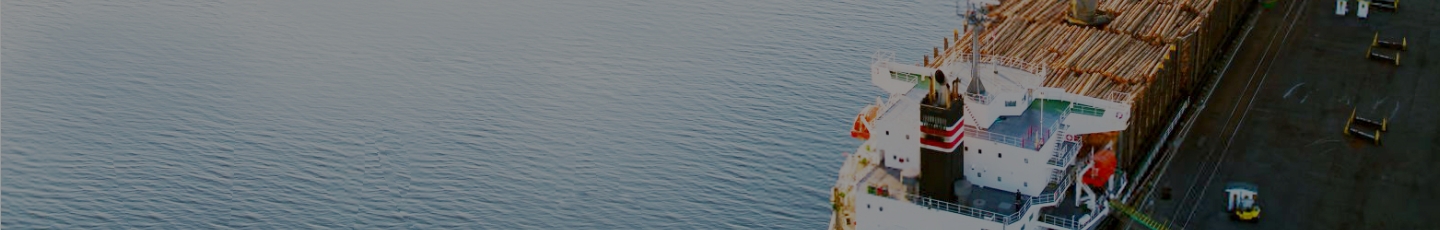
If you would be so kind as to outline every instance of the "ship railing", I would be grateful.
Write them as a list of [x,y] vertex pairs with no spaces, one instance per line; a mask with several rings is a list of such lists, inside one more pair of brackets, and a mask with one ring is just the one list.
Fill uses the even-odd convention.
[[1009,217],[999,213],[976,208],[926,197],[915,195],[910,196],[912,203],[928,208],[940,210],[986,220],[996,221]]
[[1030,203],[1028,198],[1025,203],[1020,204],[1021,208],[1017,212],[1007,216],[1003,220],[1003,224],[1008,225],[1013,224],[1018,221],[1022,219],[1023,215],[1028,212],[1028,209],[1035,203],[1031,202]]
[[[1078,142],[1067,140],[1058,141],[1059,144],[1054,148],[1054,152],[1051,159],[1047,161],[1047,164],[1058,167],[1065,167],[1072,159],[1074,154],[1078,152]],[[1063,136],[1059,138],[1064,138]]]
[[1076,221],[1072,219],[1045,214],[1042,214],[1037,218],[1040,222],[1057,226],[1069,229],[1080,229],[1080,224]]
[[1055,202],[1058,199],[1065,196],[1073,182],[1067,175],[1066,171],[1058,171],[1053,174],[1052,180],[1056,182],[1057,186],[1054,192],[1030,198],[1029,203],[1033,205],[1044,204]]
[[1122,104],[1130,104],[1125,101],[1132,95],[1129,92],[1113,91],[1108,94],[1105,99],[1114,102]]
[[[1046,66],[1006,56],[981,54],[978,63],[994,64],[1007,67],[1021,70],[1033,74],[1044,74],[1048,72]],[[972,57],[968,52],[959,56],[960,63],[972,62]]]
[[1071,109],[1071,113],[1087,115],[1099,117],[1104,115],[1105,110],[1101,108],[1093,106],[1081,104],[1078,104]]
[[976,101],[979,104],[984,105],[988,105],[990,100],[990,99],[987,95],[972,93],[968,93],[968,91],[965,95]]
[[894,57],[894,53],[892,51],[884,50],[877,50],[872,56],[872,60],[871,65],[872,75],[878,75],[882,74],[881,67],[887,63],[893,62]]
[[[1057,198],[1058,193],[1050,193],[1052,194],[1047,194],[1039,196],[1032,197],[1030,200],[1030,203],[1035,204],[1042,204],[1054,202]],[[1060,188],[1063,189],[1063,187]]]
[[[1056,146],[1052,148],[1053,150],[1052,157],[1048,163],[1054,166],[1063,167],[1065,162],[1061,159],[1067,156],[1061,152],[1064,142],[1066,142],[1064,130],[1070,126],[1064,124],[1065,119],[1075,106],[1074,102],[1069,104],[1064,110],[1060,112],[1061,116],[1051,125],[1042,130],[1044,135],[1049,135],[1049,139],[1046,139],[1045,143],[1051,143],[1052,139]],[[1045,146],[1039,146],[1034,149],[1038,151],[1041,150]]]
[[1028,197],[1020,204],[1020,208],[1017,212],[1007,215],[997,212],[980,209],[964,205],[931,198],[919,195],[917,187],[910,187],[904,196],[908,198],[913,203],[927,208],[946,211],[972,217],[979,219],[997,222],[1007,225],[1013,224],[1021,220],[1023,216],[1034,203],[1034,197]]
[[973,126],[965,126],[965,131],[964,135],[967,137],[973,137],[998,143],[1007,144],[1013,146],[1022,146],[1022,142],[1020,138],[1017,137],[994,133],[979,129]]
[[[1013,213],[1007,215],[997,212],[984,210],[968,206],[918,195],[914,189],[910,189],[905,196],[914,204],[931,209],[940,210],[972,217],[979,219],[997,222],[1007,225],[1013,224],[1023,219],[1029,208],[1036,204],[1037,197],[1029,197],[1022,201],[1020,205],[1020,209]],[[1049,198],[1053,203],[1054,194]]]

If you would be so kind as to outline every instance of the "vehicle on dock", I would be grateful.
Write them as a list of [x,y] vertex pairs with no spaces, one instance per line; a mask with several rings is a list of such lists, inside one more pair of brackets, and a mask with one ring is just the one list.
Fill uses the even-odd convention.
[[1232,213],[1231,218],[1236,220],[1253,222],[1258,221],[1261,211],[1260,205],[1258,203],[1258,186],[1250,183],[1242,182],[1233,182],[1228,184],[1225,190],[1227,194],[1227,212]]

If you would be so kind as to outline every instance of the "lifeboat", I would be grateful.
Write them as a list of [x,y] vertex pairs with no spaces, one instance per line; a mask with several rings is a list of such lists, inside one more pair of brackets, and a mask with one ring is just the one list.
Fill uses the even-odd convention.
[[861,111],[854,120],[850,134],[854,138],[862,140],[868,140],[870,137],[870,133],[869,128],[876,117],[878,110],[878,106],[874,105],[869,105],[864,108]]
[[1110,176],[1114,174],[1117,160],[1115,152],[1109,149],[1105,149],[1092,156],[1092,166],[1083,174],[1082,181],[1084,183],[1091,186],[1104,187],[1110,178]]

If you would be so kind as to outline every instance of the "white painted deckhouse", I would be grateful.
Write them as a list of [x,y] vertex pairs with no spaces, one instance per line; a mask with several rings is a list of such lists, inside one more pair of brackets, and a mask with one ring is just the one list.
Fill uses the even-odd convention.
[[1115,154],[1105,145],[1082,152],[1081,135],[1119,131],[1127,128],[1129,104],[1068,93],[1061,89],[1040,86],[1047,71],[1044,67],[1004,57],[975,55],[935,68],[896,63],[889,52],[876,52],[871,67],[871,81],[889,95],[862,109],[854,120],[851,136],[864,141],[853,154],[847,153],[832,192],[834,213],[829,226],[834,229],[1091,229],[1111,211],[1106,201],[1124,187],[1123,174],[1115,172]]

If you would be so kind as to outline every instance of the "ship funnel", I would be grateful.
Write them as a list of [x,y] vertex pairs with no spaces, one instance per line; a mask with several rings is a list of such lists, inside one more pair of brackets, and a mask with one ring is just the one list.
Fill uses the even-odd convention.
[[937,91],[939,91],[940,95],[938,95],[943,104],[948,107],[950,99],[949,93],[951,92],[949,83],[947,80],[943,71],[937,69],[934,74],[934,84],[941,86],[941,89]]

